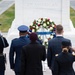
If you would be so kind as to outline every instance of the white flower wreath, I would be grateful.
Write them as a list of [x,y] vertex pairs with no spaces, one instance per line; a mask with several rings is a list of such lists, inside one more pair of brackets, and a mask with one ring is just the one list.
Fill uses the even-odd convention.
[[45,18],[39,18],[38,20],[34,20],[31,24],[30,26],[30,30],[33,32],[37,32],[37,30],[39,30],[41,26],[51,32],[55,31],[56,25],[54,22],[49,19]]
[[56,28],[56,24],[54,22],[47,18],[39,18],[38,20],[34,20],[30,25],[30,31],[33,32],[37,32],[41,27],[45,29],[49,32],[52,32],[52,34],[50,34],[50,37],[46,39],[46,41],[44,40],[45,45],[49,44],[47,43],[47,40],[52,39],[55,34],[54,33],[54,32]]

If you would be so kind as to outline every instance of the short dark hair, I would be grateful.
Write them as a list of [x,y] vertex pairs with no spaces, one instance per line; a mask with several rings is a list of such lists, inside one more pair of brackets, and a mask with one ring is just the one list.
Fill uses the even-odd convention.
[[62,41],[62,46],[67,47],[67,46],[71,46],[71,45],[70,41]]
[[33,31],[30,35],[30,40],[32,41],[36,41],[38,38],[37,34],[34,32]]
[[26,33],[27,31],[28,30],[24,31],[18,31],[21,33]]
[[58,34],[62,34],[61,33],[63,30],[63,26],[61,25],[56,25],[56,30]]

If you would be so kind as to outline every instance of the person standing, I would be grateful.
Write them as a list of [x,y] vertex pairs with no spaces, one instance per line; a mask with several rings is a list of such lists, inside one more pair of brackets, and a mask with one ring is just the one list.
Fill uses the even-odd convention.
[[[68,52],[70,48],[69,44],[70,45],[71,44],[67,41],[62,41],[62,52],[58,54],[55,55],[54,68],[53,69],[54,73],[53,71],[54,75],[75,75],[73,67],[73,63],[75,60],[75,54],[74,52],[73,54]],[[73,51],[75,52],[75,50]]]
[[[13,39],[11,43],[9,55],[10,68],[15,72],[15,75],[19,75],[20,73],[21,58],[20,60],[21,53],[21,50],[23,46],[29,44],[30,42],[29,38],[27,36],[28,32],[26,31],[28,31],[28,27],[24,25],[22,25],[18,27],[19,32],[19,36],[21,37]],[[15,55],[15,59],[14,57]]]
[[[50,69],[51,69],[53,75],[53,67],[54,63],[55,55],[61,52],[62,50],[61,45],[62,41],[66,41],[65,40],[70,42],[70,47],[71,45],[71,41],[68,39],[63,37],[63,31],[64,33],[62,25],[57,25],[56,28],[56,37],[48,41],[48,45],[47,56],[47,64],[49,68]],[[71,52],[71,50],[68,51]]]
[[0,33],[0,75],[5,75],[5,68],[6,58],[4,52],[3,54],[4,48],[5,48],[9,46],[9,45],[5,37],[3,37]]
[[36,33],[31,33],[30,36],[30,40],[31,40],[30,44],[27,45],[22,48],[22,52],[21,56],[22,54],[21,59],[21,71],[20,75],[43,75],[42,66],[42,61],[45,61],[46,57],[46,53],[45,46],[44,46],[40,44],[36,41],[38,38]]

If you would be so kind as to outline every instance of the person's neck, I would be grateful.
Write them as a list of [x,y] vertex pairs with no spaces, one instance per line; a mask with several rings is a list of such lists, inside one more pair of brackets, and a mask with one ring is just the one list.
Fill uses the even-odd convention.
[[20,35],[20,37],[25,36],[27,35]]
[[64,36],[62,34],[58,34],[55,36]]
[[62,32],[61,34],[56,34],[56,36],[63,36]]

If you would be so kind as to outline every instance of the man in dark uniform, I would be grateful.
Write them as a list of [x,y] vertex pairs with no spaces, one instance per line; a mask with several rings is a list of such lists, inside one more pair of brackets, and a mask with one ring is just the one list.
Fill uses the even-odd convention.
[[0,75],[4,75],[5,73],[5,65],[6,59],[4,53],[3,55],[4,48],[8,47],[9,45],[5,37],[3,37],[0,33]]
[[19,75],[43,75],[42,66],[42,61],[45,61],[46,57],[46,53],[45,46],[44,46],[40,44],[36,41],[38,38],[36,33],[31,33],[30,36],[31,43],[27,45],[22,48],[22,52],[21,56],[22,54],[21,59],[21,74]]
[[[55,58],[53,72],[54,74],[52,75],[75,75],[74,72],[73,65],[74,60],[75,62],[75,54],[74,52],[74,54],[68,52],[70,48],[70,42],[66,41],[62,41],[62,52],[60,53],[55,55]],[[75,52],[75,49],[74,51]]]
[[[21,37],[13,39],[11,43],[9,55],[10,67],[13,71],[14,69],[15,75],[19,75],[20,69],[21,60],[20,62],[21,58],[20,60],[21,53],[21,50],[23,46],[29,44],[30,42],[29,38],[27,36],[28,32],[26,31],[28,31],[28,27],[24,25],[22,25],[18,27],[19,32],[19,36]],[[15,59],[14,57],[15,55]]]
[[[56,28],[56,37],[50,40],[49,39],[48,46],[47,55],[47,59],[48,67],[52,70],[53,70],[54,61],[55,57],[55,54],[57,54],[61,52],[62,51],[61,44],[62,41],[66,41],[65,40],[70,42],[70,46],[71,45],[71,41],[70,40],[63,37],[63,31],[64,33],[62,25],[57,25]],[[70,50],[70,52],[71,52],[71,51]],[[52,72],[52,73],[53,73],[54,72]]]

